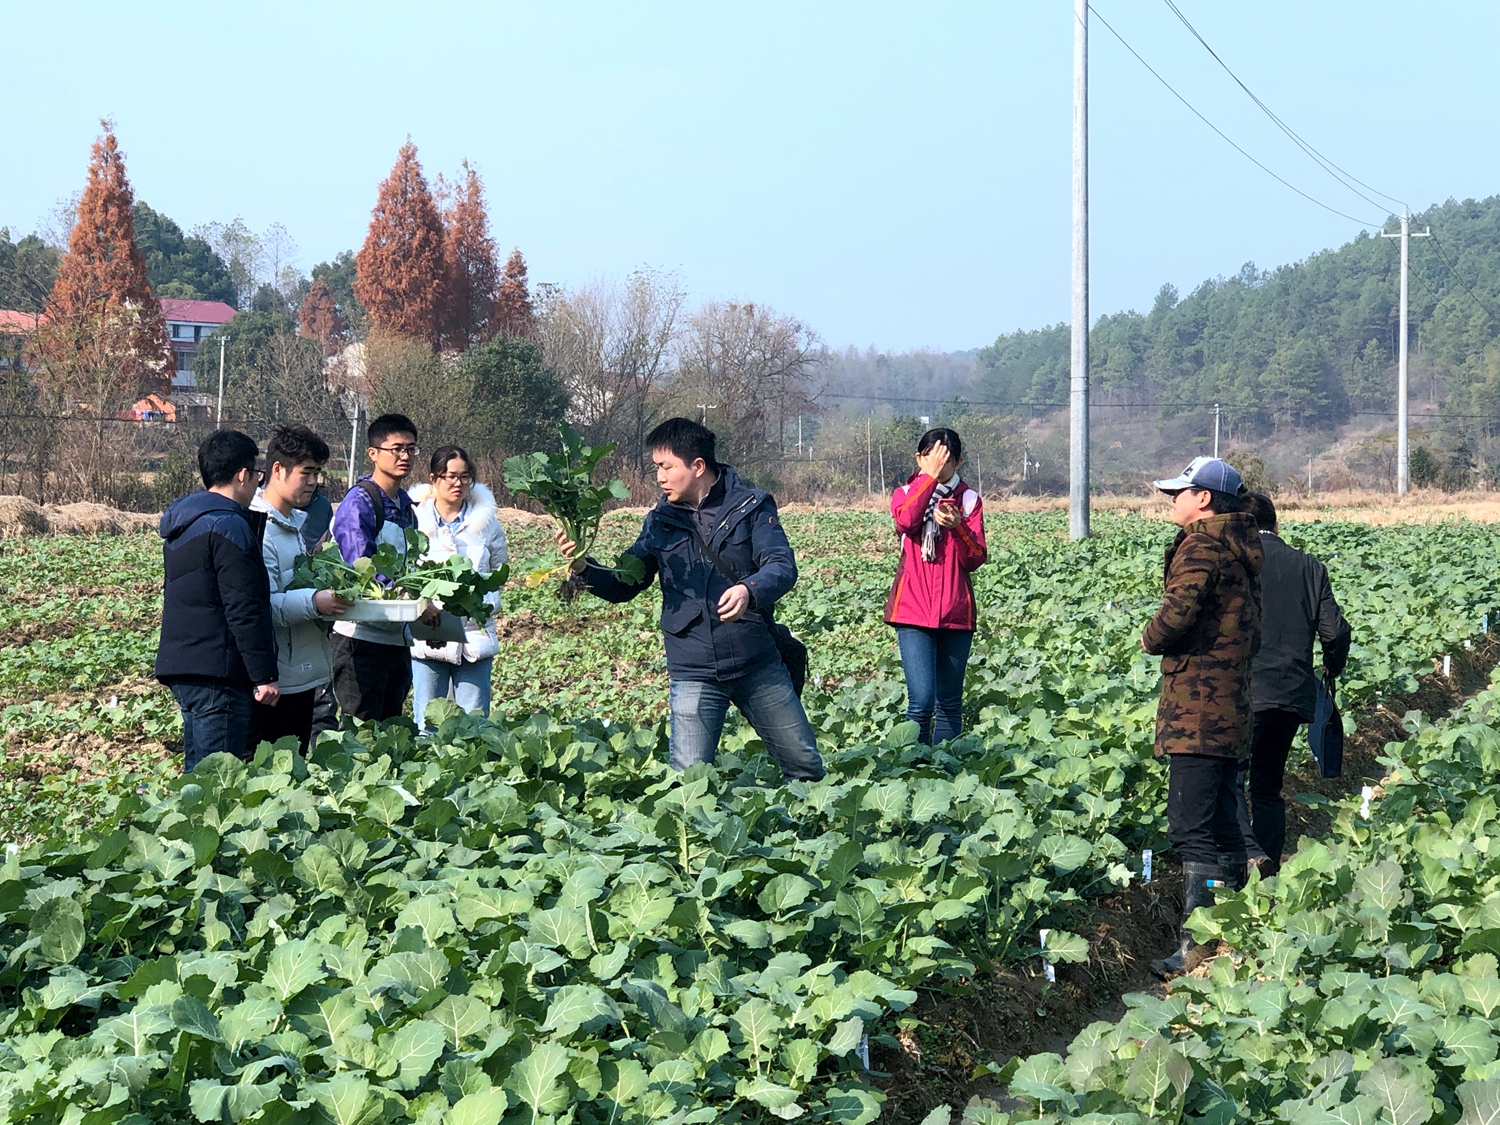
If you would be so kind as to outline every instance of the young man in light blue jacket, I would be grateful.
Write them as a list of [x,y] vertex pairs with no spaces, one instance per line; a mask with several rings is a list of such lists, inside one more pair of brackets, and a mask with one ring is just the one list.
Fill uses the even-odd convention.
[[343,614],[351,603],[330,590],[287,589],[294,577],[295,559],[305,550],[300,531],[307,515],[302,509],[317,487],[330,452],[326,443],[314,432],[301,426],[276,426],[267,445],[265,479],[250,508],[267,516],[261,548],[270,584],[272,619],[276,640],[281,696],[276,706],[253,706],[247,748],[252,754],[262,741],[271,742],[290,735],[297,738],[304,754],[309,746],[317,690],[332,681],[332,650],[328,633],[329,623]]

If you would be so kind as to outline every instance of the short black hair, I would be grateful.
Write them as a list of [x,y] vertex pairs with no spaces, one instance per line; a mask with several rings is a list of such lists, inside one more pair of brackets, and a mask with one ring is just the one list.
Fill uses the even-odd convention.
[[930,452],[934,446],[940,443],[944,445],[955,460],[962,460],[962,443],[960,437],[953,429],[945,427],[939,427],[927,430],[918,441],[917,453],[924,455]]
[[677,417],[668,419],[657,426],[645,436],[645,447],[652,452],[666,450],[682,460],[685,465],[690,465],[701,457],[710,471],[718,468],[715,452],[716,435],[701,424],[690,419]]
[[266,451],[266,464],[268,469],[278,462],[288,470],[306,462],[314,462],[323,466],[330,458],[330,449],[326,442],[312,430],[303,426],[277,425],[272,428]]
[[1274,532],[1277,526],[1277,513],[1273,502],[1269,496],[1262,493],[1250,492],[1244,498],[1244,510],[1255,519],[1260,529]]
[[389,436],[402,433],[410,433],[415,441],[418,437],[417,428],[407,416],[397,413],[387,413],[379,416],[370,423],[367,432],[367,440],[370,447],[377,447]]
[[209,435],[198,447],[197,456],[200,472],[205,488],[212,488],[230,483],[242,469],[255,470],[259,454],[256,442],[246,434],[235,430],[219,430]]
[[1210,499],[1209,511],[1214,514],[1224,514],[1237,513],[1243,511],[1243,502],[1242,498],[1220,490],[1201,488],[1193,490],[1209,493]]
[[472,459],[464,449],[456,445],[445,445],[435,450],[430,459],[429,465],[430,475],[435,477],[445,472],[449,461],[459,459],[464,462],[470,477],[477,477],[475,465]]

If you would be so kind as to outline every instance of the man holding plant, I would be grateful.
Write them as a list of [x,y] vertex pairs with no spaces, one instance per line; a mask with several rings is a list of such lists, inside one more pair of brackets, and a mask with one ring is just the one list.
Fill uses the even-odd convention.
[[[375,554],[380,545],[390,545],[403,559],[406,552],[405,530],[416,526],[413,504],[402,485],[414,466],[419,450],[415,425],[403,414],[384,414],[369,423],[367,455],[372,463],[371,473],[360,478],[343,498],[333,518],[332,531],[346,564]],[[339,707],[345,714],[363,720],[386,720],[402,714],[412,682],[408,629],[403,623],[341,621],[333,627],[333,684]],[[428,625],[440,621],[440,610],[430,608],[421,619]]]
[[655,576],[660,578],[663,602],[661,620],[670,680],[670,761],[675,770],[714,760],[729,705],[733,703],[754,728],[787,779],[820,780],[825,772],[813,732],[771,630],[771,608],[797,581],[794,556],[770,494],[742,483],[733,469],[715,460],[715,434],[692,420],[673,417],[647,435],[662,495],[627,554],[640,562],[639,576],[576,557],[577,547],[560,529],[556,539],[580,586],[609,602],[625,602],[647,589]]
[[265,479],[250,508],[265,515],[266,522],[261,547],[270,586],[270,601],[277,645],[280,699],[275,707],[254,703],[246,749],[251,754],[262,741],[273,742],[284,736],[295,736],[305,754],[310,741],[317,693],[332,681],[332,651],[325,623],[342,616],[352,603],[331,590],[290,589],[297,557],[303,552],[302,530],[308,515],[304,509],[317,488],[330,451],[326,443],[314,432],[302,426],[275,426],[267,443]]

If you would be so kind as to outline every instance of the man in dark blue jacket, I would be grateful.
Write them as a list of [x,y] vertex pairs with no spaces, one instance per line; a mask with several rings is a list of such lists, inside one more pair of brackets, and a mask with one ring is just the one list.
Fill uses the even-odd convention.
[[260,529],[264,515],[248,510],[259,483],[257,443],[239,431],[216,431],[199,446],[198,461],[206,491],[193,493],[174,502],[161,518],[165,580],[161,632],[155,668],[156,678],[170,687],[183,713],[184,769],[191,770],[204,756],[221,751],[244,757],[253,701],[275,706],[279,699],[277,653],[272,624],[269,581],[262,555]]
[[636,543],[627,551],[644,565],[644,579],[632,582],[590,560],[573,560],[575,546],[558,532],[558,544],[584,587],[605,600],[620,603],[637,596],[659,576],[662,590],[661,620],[670,680],[670,762],[676,769],[714,760],[729,704],[733,703],[756,730],[786,778],[816,780],[825,775],[813,732],[769,628],[772,607],[797,581],[796,561],[770,494],[742,483],[733,469],[715,461],[715,434],[691,420],[674,417],[647,434],[663,496],[647,516]]

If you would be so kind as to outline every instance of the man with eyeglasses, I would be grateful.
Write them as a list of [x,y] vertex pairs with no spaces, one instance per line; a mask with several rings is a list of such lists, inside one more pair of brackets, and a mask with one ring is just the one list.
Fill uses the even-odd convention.
[[253,703],[274,707],[279,699],[278,667],[267,572],[263,564],[260,543],[264,515],[249,510],[259,479],[256,441],[237,430],[217,430],[198,449],[197,458],[204,489],[176,500],[161,517],[164,569],[164,598],[155,676],[171,690],[183,714],[184,770],[191,771],[205,756],[222,752],[244,757]]
[[[332,523],[333,535],[346,562],[372,556],[381,544],[389,544],[403,557],[406,552],[405,529],[416,527],[413,503],[401,484],[411,472],[419,451],[416,428],[407,416],[392,413],[379,416],[369,424],[367,454],[372,464],[371,472],[358,480],[341,501]],[[346,715],[365,720],[385,720],[401,715],[412,683],[408,629],[404,623],[338,621],[332,638],[334,691],[340,708]],[[422,620],[433,625],[440,619],[440,612],[431,608]]]

